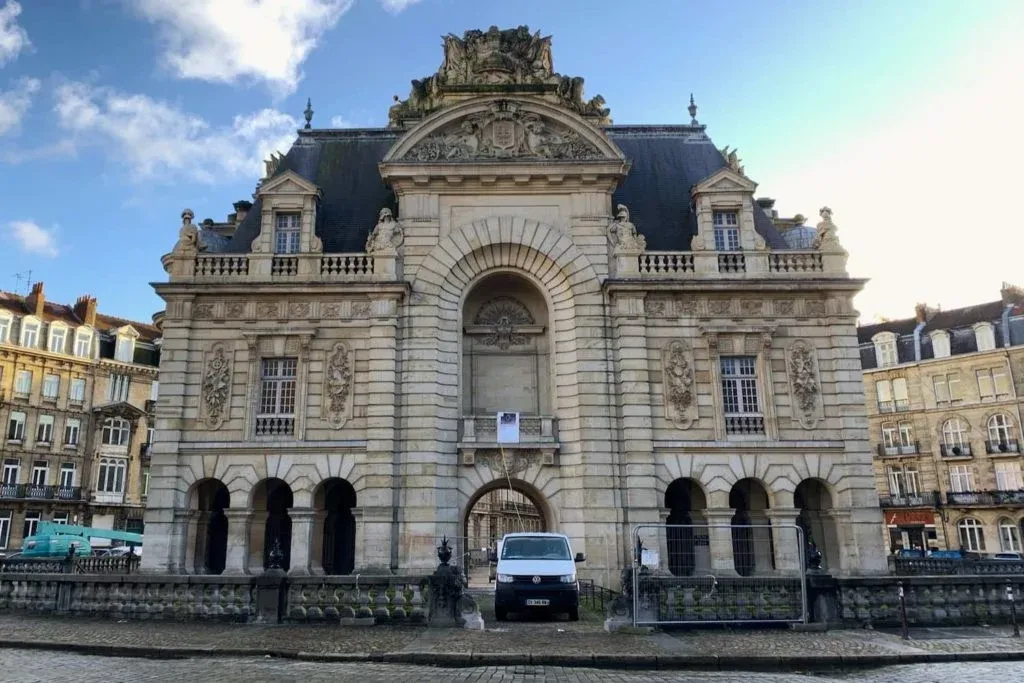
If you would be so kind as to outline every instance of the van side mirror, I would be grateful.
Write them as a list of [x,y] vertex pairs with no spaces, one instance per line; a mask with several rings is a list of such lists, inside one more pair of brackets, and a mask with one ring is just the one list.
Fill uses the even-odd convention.
[[584,553],[577,553],[574,560],[576,563],[585,562],[586,558]]
[[488,563],[497,563],[498,559],[496,550],[490,549],[488,551]]

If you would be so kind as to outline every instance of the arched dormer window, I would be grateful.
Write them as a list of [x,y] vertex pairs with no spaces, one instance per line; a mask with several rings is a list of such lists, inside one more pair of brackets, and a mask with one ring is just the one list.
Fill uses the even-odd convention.
[[934,358],[942,358],[949,357],[951,353],[950,337],[948,332],[944,330],[937,330],[930,333],[931,340]]
[[21,346],[31,348],[38,348],[40,336],[41,324],[39,320],[33,316],[26,316],[22,318],[20,341]]
[[132,363],[134,359],[135,344],[140,334],[130,326],[126,326],[116,330],[115,360],[126,363]]
[[92,358],[93,329],[83,326],[78,328],[75,333],[74,355],[83,358]]
[[891,332],[879,332],[872,339],[875,349],[877,367],[886,367],[893,366],[898,364],[897,338],[895,334]]
[[11,337],[11,332],[13,328],[13,317],[11,313],[7,311],[0,311],[0,343],[10,343]]
[[996,348],[994,330],[993,324],[986,322],[974,324],[974,330],[977,348],[979,352],[992,350]]
[[66,353],[67,346],[68,330],[67,326],[63,322],[56,321],[49,324],[47,350],[53,353]]

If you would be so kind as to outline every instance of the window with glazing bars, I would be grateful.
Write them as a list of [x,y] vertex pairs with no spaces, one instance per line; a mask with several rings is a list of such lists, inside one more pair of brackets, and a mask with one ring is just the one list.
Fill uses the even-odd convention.
[[294,415],[295,409],[295,401],[297,358],[273,358],[263,360],[261,378],[260,415]]
[[275,216],[275,253],[282,254],[293,254],[299,252],[300,234],[300,214],[296,213],[280,213]]
[[740,251],[740,246],[739,238],[738,217],[737,212],[731,211],[715,211],[713,214],[713,220],[715,247],[716,251]]
[[725,415],[760,414],[756,375],[756,359],[752,356],[729,356],[720,358],[723,407]]

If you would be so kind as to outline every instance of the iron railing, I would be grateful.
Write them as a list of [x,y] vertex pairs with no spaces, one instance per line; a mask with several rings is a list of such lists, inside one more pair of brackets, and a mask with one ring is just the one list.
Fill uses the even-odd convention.
[[1024,491],[980,491],[946,492],[946,505],[959,506],[1019,506],[1024,505]]
[[965,443],[958,445],[952,445],[944,443],[940,445],[940,452],[942,457],[953,458],[964,458],[972,456],[972,451],[970,443]]
[[1012,439],[995,440],[986,440],[986,452],[989,454],[1015,454],[1019,453],[1019,446],[1017,441]]
[[940,504],[940,498],[938,492],[933,491],[918,494],[901,496],[887,495],[879,497],[880,507],[885,508],[936,507]]
[[82,499],[82,492],[81,487],[74,487],[26,484],[1,484],[0,489],[0,498],[7,499],[48,500],[76,501]]
[[915,441],[908,444],[900,444],[889,446],[880,443],[877,447],[878,456],[890,456],[911,455],[919,453],[919,442]]

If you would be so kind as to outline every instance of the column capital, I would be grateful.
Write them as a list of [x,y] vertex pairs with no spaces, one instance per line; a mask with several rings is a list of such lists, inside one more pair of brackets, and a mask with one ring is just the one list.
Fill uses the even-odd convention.
[[234,519],[247,519],[254,514],[254,508],[224,508],[224,514],[229,520]]
[[319,511],[313,508],[296,508],[288,508],[287,512],[293,523],[303,521],[311,521],[315,519]]

